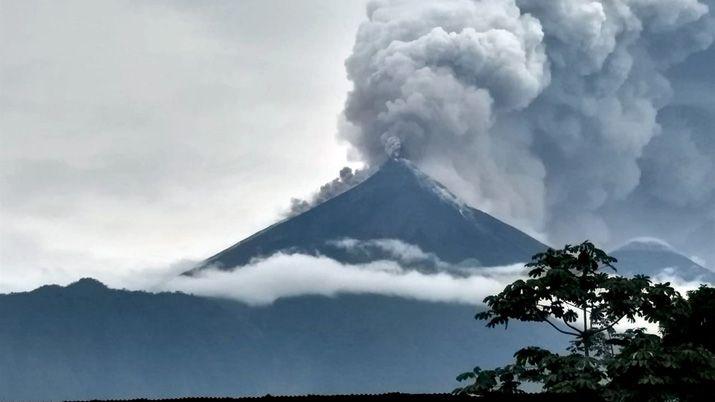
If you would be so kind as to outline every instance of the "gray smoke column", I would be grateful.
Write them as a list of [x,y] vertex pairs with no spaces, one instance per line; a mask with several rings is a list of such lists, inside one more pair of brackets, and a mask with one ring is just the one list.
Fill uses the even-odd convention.
[[[545,233],[553,243],[589,238],[613,244],[627,236],[646,234],[668,238],[665,228],[658,233],[638,233],[638,222],[613,230],[631,210],[658,209],[658,217],[675,222],[678,217],[664,217],[669,203],[703,216],[702,226],[715,222],[715,155],[701,151],[680,125],[664,120],[662,111],[671,104],[675,94],[667,73],[690,55],[710,47],[714,34],[713,17],[707,5],[696,0],[452,0],[432,1],[396,0],[371,2],[367,8],[367,21],[360,26],[353,52],[345,64],[354,88],[349,94],[339,136],[349,142],[361,159],[373,167],[397,150],[471,204],[535,232]],[[685,242],[685,233],[703,229],[690,225],[671,243]],[[665,196],[659,189],[672,186],[683,191]],[[666,149],[676,149],[668,156]]]
[[292,198],[290,208],[285,217],[290,217],[298,215],[336,196],[341,194],[365,180],[373,172],[369,168],[353,170],[351,167],[345,167],[340,170],[338,177],[327,183],[321,186],[319,190],[308,199]]
[[355,84],[346,104],[345,117],[350,124],[340,134],[354,145],[368,165],[380,163],[397,143],[401,154],[424,168],[427,163],[442,167],[448,166],[461,175],[446,181],[448,186],[458,178],[470,184],[467,201],[483,207],[486,202],[508,199],[514,200],[502,212],[506,215],[520,217],[540,215],[542,210],[544,167],[529,151],[530,140],[514,130],[497,136],[496,127],[499,117],[523,111],[551,83],[542,27],[537,18],[522,14],[516,4],[499,1],[475,2],[465,1],[416,2],[412,1],[374,2],[368,6],[368,21],[360,27],[353,54],[346,63],[349,77]]

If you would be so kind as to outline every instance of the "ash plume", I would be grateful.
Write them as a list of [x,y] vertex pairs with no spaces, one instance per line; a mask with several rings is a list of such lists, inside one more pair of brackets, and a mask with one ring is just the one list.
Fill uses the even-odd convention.
[[681,0],[448,0],[436,2],[397,0],[381,0],[368,3],[367,20],[359,28],[352,54],[345,63],[354,87],[347,98],[340,135],[369,166],[379,165],[398,145],[399,152],[471,204],[515,224],[546,235],[555,244],[587,238],[609,245],[643,234],[660,237],[692,253],[715,259],[715,144],[712,129],[715,94],[688,84],[688,74],[677,72],[695,54],[709,48],[715,36],[713,1]]
[[368,168],[354,170],[349,167],[342,167],[337,178],[321,186],[319,190],[308,199],[292,198],[290,208],[286,215],[290,217],[298,215],[346,191],[364,181],[370,174],[372,170]]

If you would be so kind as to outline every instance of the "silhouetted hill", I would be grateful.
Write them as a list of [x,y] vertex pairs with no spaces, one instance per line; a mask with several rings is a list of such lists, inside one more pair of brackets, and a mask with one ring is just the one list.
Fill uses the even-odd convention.
[[[428,402],[451,401],[474,401],[475,397],[467,395],[454,395],[450,393],[428,394],[385,393],[383,394],[356,394],[348,395],[344,394],[330,395],[303,395],[281,396],[266,395],[261,397],[229,398],[196,398],[196,400],[203,400],[219,402],[237,401],[241,402],[250,401],[256,402],[281,401],[345,401],[356,402],[360,401],[401,402],[410,402],[421,401]],[[478,401],[483,402],[600,402],[604,399],[592,394],[539,393],[509,394],[494,393],[489,395],[479,396]],[[186,399],[160,399],[164,401],[181,401]]]
[[346,295],[334,298],[300,297],[281,300],[269,306],[253,307],[231,301],[196,297],[178,293],[149,293],[110,289],[92,279],[84,279],[67,287],[45,286],[31,292],[0,295],[0,400],[15,400],[258,395],[271,394],[418,392],[447,392],[455,386],[454,375],[477,365],[491,367],[508,362],[514,350],[523,345],[565,346],[547,327],[510,325],[509,330],[489,329],[473,319],[475,307],[366,295]]

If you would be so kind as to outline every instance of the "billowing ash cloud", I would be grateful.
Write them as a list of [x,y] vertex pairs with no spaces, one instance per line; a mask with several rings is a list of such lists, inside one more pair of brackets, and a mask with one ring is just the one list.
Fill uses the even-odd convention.
[[369,164],[378,164],[386,157],[385,148],[399,144],[402,156],[422,164],[431,163],[462,174],[444,184],[461,179],[472,186],[472,201],[478,205],[488,200],[519,199],[509,207],[508,215],[533,216],[539,214],[543,189],[531,183],[543,181],[544,167],[529,152],[527,138],[515,132],[494,135],[496,117],[524,110],[551,81],[541,24],[534,17],[522,14],[516,5],[493,1],[477,3],[470,1],[424,2],[400,2],[372,2],[368,8],[369,21],[360,27],[353,54],[347,61],[348,76],[355,83],[345,109],[345,118],[350,124],[341,133],[360,153]]
[[[709,110],[715,112],[715,94],[690,85],[691,97],[675,83],[674,73],[687,57],[709,47],[715,35],[715,20],[707,4],[694,0],[459,0],[429,1],[385,0],[371,2],[346,66],[354,88],[348,96],[340,135],[369,166],[379,165],[390,153],[399,152],[472,204],[520,226],[547,233],[550,241],[556,244],[588,238],[612,245],[631,237],[646,234],[665,238],[679,247],[691,246],[690,253],[712,253],[715,236],[715,146]],[[702,239],[700,246],[688,238]]]

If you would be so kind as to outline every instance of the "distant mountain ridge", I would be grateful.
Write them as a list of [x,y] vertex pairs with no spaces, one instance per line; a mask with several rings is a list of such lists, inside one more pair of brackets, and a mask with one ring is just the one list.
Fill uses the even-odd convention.
[[371,250],[362,249],[357,252],[338,245],[341,240],[353,240],[361,242],[380,240],[392,240],[416,247],[450,264],[468,264],[472,266],[499,266],[528,261],[533,254],[544,250],[546,246],[523,232],[479,210],[472,208],[461,202],[444,187],[421,172],[411,163],[403,159],[390,159],[371,176],[353,188],[303,213],[262,230],[229,248],[207,259],[202,267],[210,266],[227,269],[247,264],[254,258],[266,257],[280,251],[291,253],[319,254],[347,263],[358,263],[391,258],[390,254],[376,248]]
[[554,348],[566,347],[565,340],[553,334],[549,327],[510,323],[509,331],[488,328],[472,319],[477,307],[443,303],[434,303],[375,295],[307,296],[282,299],[270,305],[254,307],[233,301],[198,297],[180,293],[152,293],[111,289],[96,280],[86,278],[65,287],[50,285],[28,292],[0,295],[0,400],[72,400],[209,396],[281,395],[318,393],[447,392],[456,386],[455,375],[477,364],[483,367],[494,367],[508,362],[514,350],[531,344]]

